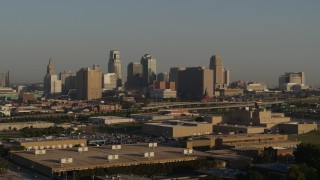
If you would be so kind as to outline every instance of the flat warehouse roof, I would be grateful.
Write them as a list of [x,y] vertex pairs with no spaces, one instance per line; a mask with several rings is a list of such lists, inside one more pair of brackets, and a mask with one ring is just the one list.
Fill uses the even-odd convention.
[[[122,145],[122,150],[112,150],[111,146],[93,147],[89,147],[89,152],[83,152],[79,153],[77,147],[69,149],[64,149],[46,150],[46,154],[40,155],[34,155],[34,151],[27,151],[13,152],[11,157],[13,161],[23,166],[28,167],[33,167],[37,171],[42,171],[39,173],[44,173],[50,176],[50,173],[66,171],[89,169],[100,167],[123,166],[151,163],[162,163],[178,161],[186,161],[198,159],[200,157],[206,157],[211,155],[209,153],[199,152],[197,151],[193,154],[188,155],[184,155],[182,152],[184,148],[180,148],[168,147],[161,146],[153,148],[149,148],[147,144],[136,144],[134,145]],[[73,158],[73,163],[70,163],[61,165],[59,160],[65,158]],[[107,161],[107,155],[119,155],[119,159],[115,160]],[[154,152],[155,156],[148,159],[143,156],[147,152]]]

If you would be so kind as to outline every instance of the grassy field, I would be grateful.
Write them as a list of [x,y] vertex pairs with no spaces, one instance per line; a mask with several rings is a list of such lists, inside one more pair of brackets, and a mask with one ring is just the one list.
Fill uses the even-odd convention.
[[319,144],[320,146],[320,130],[316,130],[318,131],[313,131],[305,134],[295,135],[289,135],[289,139],[292,140],[298,140],[302,142],[303,143],[308,143]]

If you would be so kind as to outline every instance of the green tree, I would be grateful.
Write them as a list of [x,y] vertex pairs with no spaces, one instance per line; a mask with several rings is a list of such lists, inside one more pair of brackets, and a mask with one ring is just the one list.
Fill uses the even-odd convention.
[[305,177],[305,179],[310,180],[317,180],[319,179],[317,174],[317,170],[314,168],[309,166],[304,163],[302,164],[300,164],[299,167],[300,169],[303,173]]
[[317,174],[317,170],[305,164],[294,164],[290,169],[286,177],[286,180],[305,180],[303,179],[310,180],[317,180],[319,179]]
[[214,175],[215,176],[210,176],[203,178],[200,179],[202,180],[222,180],[224,179],[220,176]]
[[237,175],[237,179],[240,180],[262,180],[263,178],[263,177],[260,173],[256,171],[252,171],[250,170],[246,175],[240,174]]
[[2,158],[0,158],[0,174],[4,174],[7,170],[9,166],[9,162],[6,160]]
[[260,154],[257,158],[257,163],[263,164],[268,163],[274,162],[273,161],[273,160],[270,154],[266,153],[262,153],[264,154]]
[[305,177],[303,173],[298,165],[293,165],[290,169],[287,175],[286,176],[286,180],[305,180]]
[[[309,166],[314,168],[315,169],[319,170],[320,168],[320,145],[310,144],[311,143],[306,144],[302,143],[303,144],[298,145],[297,150],[294,154],[295,155],[295,159],[297,163],[304,163]],[[318,174],[320,173],[319,171]]]

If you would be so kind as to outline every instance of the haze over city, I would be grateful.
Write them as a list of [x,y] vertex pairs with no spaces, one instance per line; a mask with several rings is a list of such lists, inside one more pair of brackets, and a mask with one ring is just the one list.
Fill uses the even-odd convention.
[[318,69],[319,62],[320,32],[319,14],[320,10],[320,1],[277,1],[259,2],[251,1],[241,2],[185,1],[159,1],[155,2],[145,1],[59,1],[47,2],[31,0],[29,1],[10,1],[2,2],[0,8],[0,72],[10,70],[11,82],[27,83],[42,82],[48,60],[52,58],[57,72],[72,70],[75,74],[80,68],[99,64],[103,72],[107,72],[109,51],[114,49],[121,50],[122,71],[125,75],[127,64],[132,61],[139,61],[145,53],[151,53],[157,60],[157,72],[169,71],[170,67],[181,66],[209,66],[209,58],[215,54],[220,55],[225,66],[231,70],[231,80],[258,81],[266,82],[269,86],[277,84],[278,77],[285,72],[302,71],[306,72],[306,84],[319,84],[317,79],[320,75]]
[[320,179],[320,73],[319,69],[320,51],[320,1],[277,0],[265,1],[246,0],[242,1],[182,0],[171,1],[127,0],[90,1],[86,0],[51,1],[33,0],[12,0],[0,2],[0,179],[83,180],[98,179],[109,180],[132,179],[136,180],[173,179],[205,180],[212,179],[262,180],[266,179],[307,180]]

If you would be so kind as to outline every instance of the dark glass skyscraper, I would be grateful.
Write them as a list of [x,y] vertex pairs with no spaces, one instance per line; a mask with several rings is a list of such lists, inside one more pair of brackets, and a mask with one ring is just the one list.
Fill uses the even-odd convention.
[[141,63],[143,67],[143,78],[144,86],[146,86],[151,85],[155,80],[156,82],[156,59],[154,57],[149,54],[145,54],[141,59]]

